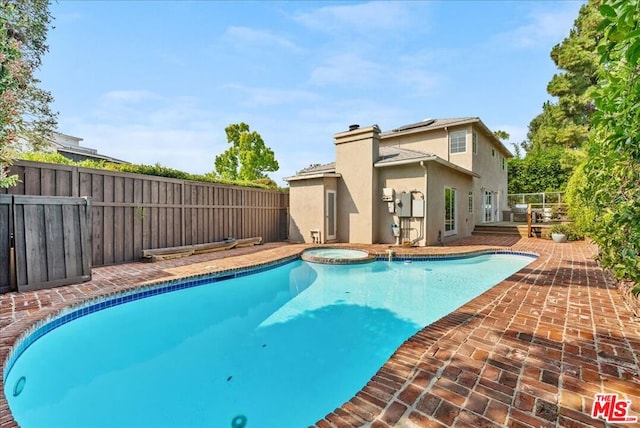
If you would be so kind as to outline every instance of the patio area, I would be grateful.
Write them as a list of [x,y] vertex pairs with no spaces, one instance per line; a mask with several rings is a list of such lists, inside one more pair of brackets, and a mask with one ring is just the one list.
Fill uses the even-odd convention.
[[[405,342],[362,390],[357,395],[315,425],[320,428],[361,426],[382,427],[592,427],[613,426],[600,419],[593,419],[590,414],[596,393],[616,393],[619,400],[630,400],[628,416],[640,418],[640,322],[625,305],[617,289],[608,282],[606,275],[593,259],[593,248],[583,242],[557,244],[545,239],[482,235],[463,239],[445,247],[408,248],[392,247],[397,254],[456,254],[486,249],[505,249],[535,253],[540,256],[525,268],[450,314],[430,325]],[[0,295],[0,361],[3,367],[14,342],[29,326],[75,303],[156,282],[261,264],[298,254],[310,245],[273,243],[152,263],[135,263],[95,268],[90,282],[40,291]],[[0,384],[0,428],[17,427],[11,415]],[[388,245],[359,246],[384,254]]]

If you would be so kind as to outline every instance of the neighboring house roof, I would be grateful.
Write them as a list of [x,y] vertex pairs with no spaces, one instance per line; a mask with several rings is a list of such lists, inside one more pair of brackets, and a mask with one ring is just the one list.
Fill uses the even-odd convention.
[[108,156],[104,155],[98,153],[96,149],[89,148],[85,147],[73,147],[64,145],[57,143],[52,143],[56,151],[60,153],[67,153],[72,154],[79,155],[88,159],[100,160],[104,160],[109,162],[120,163],[128,163],[128,162]]
[[433,130],[475,123],[483,130],[486,135],[490,137],[508,159],[514,156],[506,147],[480,119],[479,117],[461,117],[459,118],[435,119],[426,119],[420,122],[415,123],[402,126],[389,131],[381,132],[380,138],[390,137],[400,135]]
[[433,154],[414,150],[403,149],[396,147],[380,147],[379,151],[380,156],[374,164],[374,167],[386,167],[409,164],[423,162],[433,161],[447,167],[467,175],[475,177],[480,177],[480,175],[452,163]]
[[75,155],[80,158],[84,159],[99,160],[103,160],[116,163],[128,163],[128,162],[115,158],[98,153],[96,149],[80,145],[80,142],[84,139],[66,134],[55,132],[53,134],[53,141],[50,142],[54,150],[62,154],[66,154]]

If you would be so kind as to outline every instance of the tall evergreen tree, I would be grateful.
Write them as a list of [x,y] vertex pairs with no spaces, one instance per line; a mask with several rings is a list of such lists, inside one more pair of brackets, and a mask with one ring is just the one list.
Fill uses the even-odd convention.
[[572,29],[567,37],[551,50],[551,58],[561,72],[554,75],[547,87],[548,93],[557,98],[557,102],[545,102],[542,113],[533,119],[529,126],[528,141],[524,149],[534,153],[554,146],[572,150],[581,148],[587,139],[590,119],[595,109],[592,93],[597,83],[597,70],[600,57],[596,49],[602,34],[597,28],[602,19],[598,9],[602,0],[589,0],[581,9]]

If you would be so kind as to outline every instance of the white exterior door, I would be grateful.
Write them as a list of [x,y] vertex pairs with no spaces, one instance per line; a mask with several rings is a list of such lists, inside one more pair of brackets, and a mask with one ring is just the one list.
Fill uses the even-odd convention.
[[332,240],[336,239],[336,220],[337,216],[336,197],[336,192],[331,190],[326,192],[326,204],[325,208],[326,224],[326,240]]
[[490,191],[486,190],[484,193],[483,202],[483,223],[495,222],[495,217],[494,213],[495,213],[494,207],[495,203],[494,193]]

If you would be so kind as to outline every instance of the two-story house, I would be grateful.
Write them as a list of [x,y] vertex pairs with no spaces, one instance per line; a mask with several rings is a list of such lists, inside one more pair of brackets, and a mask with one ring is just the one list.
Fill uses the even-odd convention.
[[499,222],[501,210],[506,209],[507,175],[507,159],[513,156],[477,116],[451,119],[429,119],[382,133],[376,125],[364,128],[352,124],[348,131],[335,134],[334,139],[336,158],[335,162],[302,170],[296,175],[286,179],[290,186],[290,240],[296,242],[314,242],[383,243],[403,245],[435,245],[470,235],[476,224]]

